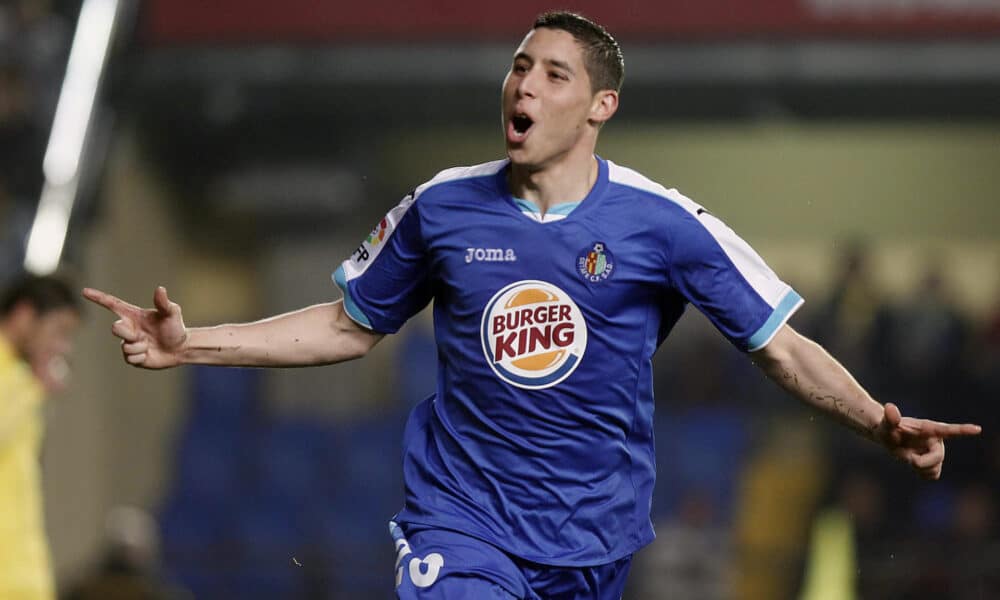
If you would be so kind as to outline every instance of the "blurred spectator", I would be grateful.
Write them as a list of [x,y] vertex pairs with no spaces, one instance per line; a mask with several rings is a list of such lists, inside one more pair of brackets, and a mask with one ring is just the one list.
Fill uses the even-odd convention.
[[14,14],[13,7],[6,4],[0,4],[0,56],[5,56],[10,54],[10,48],[13,43],[14,29]]
[[42,133],[33,120],[30,112],[32,100],[19,66],[0,57],[0,285],[18,272],[23,261],[25,240],[31,224],[41,183]]
[[[985,423],[994,424],[1000,422],[1000,410],[995,399],[1000,398],[1000,288],[998,288],[993,313],[987,320],[982,332],[977,338],[978,344],[974,354],[977,358],[977,376],[978,388],[967,404],[975,404],[975,414],[979,414]],[[977,474],[977,479],[991,482],[993,490],[1000,489],[1000,434],[995,427],[987,427],[985,436],[974,449],[976,455],[971,455],[968,448],[960,456],[970,463]]]
[[15,36],[16,44],[14,51],[27,76],[29,89],[35,101],[34,116],[37,125],[44,131],[48,131],[57,102],[69,46],[70,27],[62,16],[53,11],[51,0],[16,0]]
[[993,311],[987,321],[985,329],[985,340],[991,349],[996,350],[1000,350],[1000,289],[998,289]]
[[920,283],[910,296],[893,309],[888,346],[882,350],[893,363],[893,385],[906,399],[909,410],[929,414],[937,418],[947,417],[943,409],[960,410],[958,405],[972,393],[968,388],[968,373],[962,369],[968,340],[968,324],[956,306],[949,290],[943,264],[934,258],[928,265]]
[[965,320],[956,308],[947,285],[943,264],[936,261],[929,265],[920,283],[908,299],[904,301],[895,309],[894,322],[892,328],[891,351],[896,363],[898,376],[901,384],[909,383],[913,391],[928,394],[946,393],[952,383],[951,379],[960,374],[961,359],[964,355],[967,335]]
[[885,369],[877,351],[877,345],[886,320],[886,305],[882,294],[873,281],[870,270],[870,252],[866,243],[856,239],[848,244],[840,257],[832,285],[832,293],[820,306],[814,316],[815,323],[812,329],[816,340],[820,343],[866,385],[872,387],[874,393],[885,384]]
[[4,179],[0,174],[0,286],[14,277],[22,268],[27,237],[34,215],[33,207],[29,206],[24,202],[17,201],[9,192]]
[[41,160],[44,149],[44,133],[35,121],[32,111],[35,107],[34,99],[26,83],[23,68],[13,63],[0,61],[0,177],[6,179],[10,191],[15,197],[36,196],[41,180]]
[[19,245],[15,244],[12,235],[13,230],[8,224],[13,212],[13,205],[7,189],[5,178],[0,173],[0,287],[13,272],[18,261]]
[[42,404],[45,392],[61,389],[66,373],[65,355],[70,351],[72,337],[78,327],[80,308],[75,290],[59,279],[48,277],[23,276],[0,297],[0,599],[43,600],[53,597],[53,582],[43,521],[39,466],[38,462],[43,426]]
[[[984,326],[977,341],[979,346],[975,352],[977,375],[985,389],[983,397],[996,398],[1000,390],[1000,287],[998,287],[993,309],[986,319]],[[991,408],[993,403],[985,403],[990,405],[982,408]]]
[[166,583],[159,573],[159,540],[157,524],[149,514],[135,507],[121,506],[112,509],[107,518],[105,530],[107,545],[104,561],[94,573],[82,581],[65,596],[65,600],[184,600],[193,597],[181,589]]

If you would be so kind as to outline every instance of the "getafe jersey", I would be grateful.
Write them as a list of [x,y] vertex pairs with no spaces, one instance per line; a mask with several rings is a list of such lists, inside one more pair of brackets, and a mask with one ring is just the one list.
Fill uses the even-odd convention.
[[506,181],[508,160],[446,170],[402,199],[332,276],[343,291],[346,310],[357,323],[376,332],[392,333],[432,300],[439,364],[436,393],[413,411],[404,438],[405,506],[396,520],[455,530],[480,538],[524,559],[550,565],[583,566],[607,563],[630,554],[654,538],[649,515],[654,479],[652,356],[689,303],[699,308],[732,343],[746,352],[764,347],[803,300],[778,278],[745,242],[697,203],[626,168],[599,158],[599,175],[589,195],[576,205],[558,206],[543,220],[510,195]]

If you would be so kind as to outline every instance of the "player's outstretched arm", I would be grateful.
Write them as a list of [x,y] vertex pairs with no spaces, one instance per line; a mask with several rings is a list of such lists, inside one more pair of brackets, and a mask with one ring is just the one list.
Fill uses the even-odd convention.
[[151,369],[162,369],[184,364],[200,364],[234,366],[287,367],[331,364],[362,357],[383,337],[362,328],[347,316],[340,301],[316,305],[251,323],[222,325],[202,328],[186,328],[179,305],[169,300],[166,289],[158,286],[153,297],[154,308],[144,309],[101,291],[89,288],[83,290],[84,297],[106,308],[119,318],[112,326],[112,334],[122,340],[123,358],[131,365]]
[[752,354],[752,359],[769,377],[794,396],[832,416],[862,434],[886,447],[891,454],[915,468],[926,479],[938,479],[942,471],[944,456],[944,442],[946,438],[980,434],[981,428],[976,424],[949,424],[902,416],[898,408],[890,403],[883,406],[872,398],[850,374],[847,370],[816,343],[802,336],[786,324],[766,347]]

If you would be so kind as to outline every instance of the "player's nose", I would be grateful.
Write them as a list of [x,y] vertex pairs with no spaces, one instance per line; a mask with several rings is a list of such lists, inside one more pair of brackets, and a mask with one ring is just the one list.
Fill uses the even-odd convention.
[[534,98],[536,94],[537,84],[537,69],[532,68],[518,79],[516,87],[517,96]]

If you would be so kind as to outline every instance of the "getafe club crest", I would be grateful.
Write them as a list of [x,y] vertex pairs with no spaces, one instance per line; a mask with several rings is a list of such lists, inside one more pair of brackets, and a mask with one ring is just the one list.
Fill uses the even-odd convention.
[[583,255],[578,257],[577,268],[579,273],[586,279],[591,282],[599,282],[609,278],[612,274],[615,267],[613,255],[611,253],[603,242],[595,242],[590,248],[585,251]]

